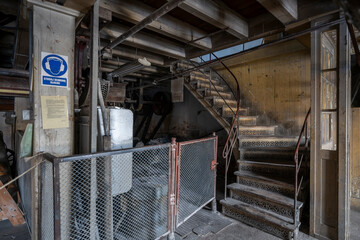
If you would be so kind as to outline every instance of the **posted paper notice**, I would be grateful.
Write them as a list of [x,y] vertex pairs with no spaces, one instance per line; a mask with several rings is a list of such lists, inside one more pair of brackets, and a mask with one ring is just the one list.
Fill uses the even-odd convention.
[[41,103],[42,117],[43,129],[66,128],[70,127],[69,126],[68,111],[67,101],[67,97],[65,96],[41,96]]

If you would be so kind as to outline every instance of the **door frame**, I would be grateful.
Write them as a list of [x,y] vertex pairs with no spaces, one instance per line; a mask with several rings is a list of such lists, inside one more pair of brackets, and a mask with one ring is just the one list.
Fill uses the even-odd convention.
[[[350,154],[351,106],[350,99],[351,95],[350,60],[350,39],[348,29],[345,20],[337,25],[327,29],[321,29],[311,33],[311,143],[310,166],[310,234],[320,239],[331,239],[328,233],[319,231],[320,217],[316,214],[320,205],[320,200],[316,195],[320,185],[319,180],[315,177],[320,175],[322,169],[319,169],[318,164],[320,160],[320,143],[321,139],[320,132],[320,113],[321,109],[320,102],[321,92],[320,94],[321,72],[320,68],[321,44],[320,33],[334,28],[338,28],[338,97],[337,102],[338,112],[337,127],[338,125],[337,138],[338,164],[337,167],[337,179],[338,187],[337,196],[338,200],[336,233],[337,239],[349,239],[350,189]],[[344,17],[338,14],[335,16],[328,16],[316,21],[312,22],[312,27],[323,23]]]

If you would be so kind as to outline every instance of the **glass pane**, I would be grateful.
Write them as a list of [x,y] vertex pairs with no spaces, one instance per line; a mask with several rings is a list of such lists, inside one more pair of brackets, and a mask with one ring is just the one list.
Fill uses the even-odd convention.
[[335,71],[328,71],[322,73],[321,84],[321,103],[322,109],[326,109],[328,110],[337,108],[337,76],[337,72]]
[[336,150],[337,134],[337,113],[335,112],[322,112],[321,117],[321,149],[328,150]]
[[321,45],[322,43],[321,50],[321,59],[322,63],[321,64],[322,70],[336,68],[337,66],[336,62],[337,58],[337,47],[336,49],[337,43],[337,31],[335,30],[331,30],[326,32],[321,33]]

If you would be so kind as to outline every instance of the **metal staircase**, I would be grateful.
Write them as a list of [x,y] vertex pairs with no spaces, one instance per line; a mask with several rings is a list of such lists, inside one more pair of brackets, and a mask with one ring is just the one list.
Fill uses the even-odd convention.
[[[284,239],[296,239],[300,224],[300,218],[304,203],[307,197],[308,178],[308,164],[303,163],[308,159],[307,137],[303,138],[304,127],[300,137],[283,136],[279,134],[278,125],[265,125],[261,124],[257,115],[252,115],[251,109],[244,107],[240,107],[237,113],[237,102],[234,94],[224,79],[211,69],[198,69],[185,76],[184,85],[229,133],[229,137],[224,150],[226,160],[225,187],[225,199],[220,201],[223,207],[223,214]],[[240,155],[238,162],[238,170],[234,172],[237,182],[227,185],[227,171],[229,167],[233,148],[238,149],[239,153],[233,155]],[[181,71],[194,67],[187,63],[177,63],[177,70]],[[294,161],[294,153],[296,149],[296,156],[301,155],[301,162]],[[305,176],[298,185],[298,174]],[[227,198],[227,191],[230,195]]]

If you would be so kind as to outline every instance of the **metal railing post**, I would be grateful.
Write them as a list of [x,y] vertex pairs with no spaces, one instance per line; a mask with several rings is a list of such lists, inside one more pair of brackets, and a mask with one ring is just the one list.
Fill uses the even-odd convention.
[[53,198],[54,218],[54,240],[60,240],[61,238],[61,234],[60,229],[61,225],[60,218],[60,169],[59,171],[60,163],[60,159],[56,158],[55,158],[53,162]]
[[213,134],[214,138],[215,136],[214,143],[214,200],[212,202],[212,212],[215,213],[217,212],[217,208],[216,195],[216,182],[217,166],[217,148],[218,136],[217,138],[215,131]]
[[176,175],[177,169],[176,165],[177,156],[176,151],[177,147],[176,138],[172,138],[171,146],[170,167],[171,168],[170,175],[171,175],[170,180],[169,187],[170,185],[169,200],[169,209],[168,213],[169,225],[169,232],[168,239],[170,240],[174,240],[175,238],[176,219],[175,214],[176,216],[176,206],[175,208],[176,200]]

